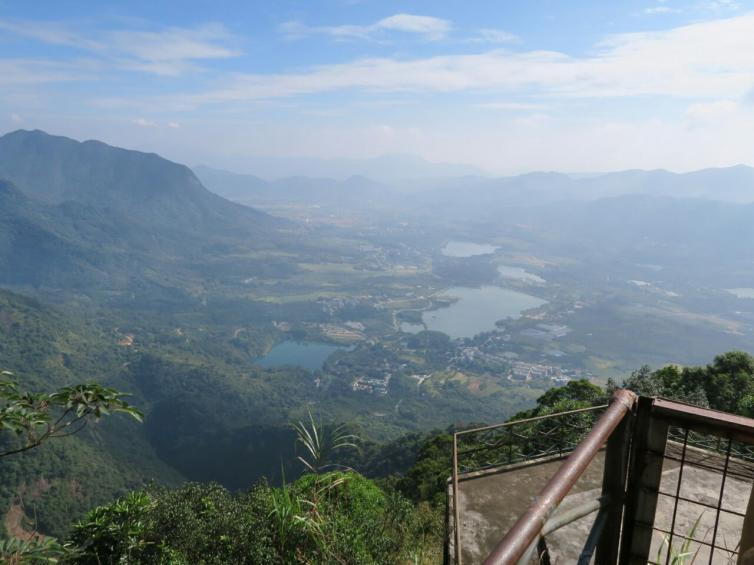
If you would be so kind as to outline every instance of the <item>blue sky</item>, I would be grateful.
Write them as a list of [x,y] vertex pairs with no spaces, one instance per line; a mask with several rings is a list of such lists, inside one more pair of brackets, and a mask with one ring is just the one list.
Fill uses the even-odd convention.
[[248,172],[243,160],[250,155],[366,158],[388,153],[411,153],[436,161],[465,162],[502,174],[534,170],[595,171],[640,168],[688,170],[754,161],[754,2],[726,0],[564,1],[456,1],[396,2],[375,0],[114,2],[0,0],[0,132],[27,127],[151,151],[191,164],[202,162]]

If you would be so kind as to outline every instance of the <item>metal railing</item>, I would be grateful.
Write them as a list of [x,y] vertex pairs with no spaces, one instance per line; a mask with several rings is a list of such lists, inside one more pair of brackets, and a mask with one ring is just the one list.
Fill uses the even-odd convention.
[[459,494],[460,490],[459,482],[462,477],[469,477],[476,473],[494,472],[512,465],[543,460],[551,458],[555,459],[564,457],[571,453],[588,434],[599,417],[609,405],[598,406],[551,414],[456,432],[453,436],[452,469],[452,496],[454,545],[454,560],[457,565],[462,564],[462,545]]
[[[678,563],[681,556],[710,563],[731,563],[746,549],[754,550],[754,525],[754,503],[751,487],[754,476],[754,420],[734,415],[658,398],[637,397],[629,391],[619,390],[589,432],[540,492],[535,501],[500,541],[484,563],[491,564],[528,563],[535,555],[540,563],[549,563],[549,553],[545,538],[559,528],[597,512],[577,561],[581,563],[636,563]],[[596,456],[606,446],[601,495],[567,511],[557,509]],[[458,437],[454,437],[454,472],[453,481],[456,563],[460,563],[460,524],[458,513],[458,457],[464,452],[458,450]],[[533,419],[520,425],[530,425],[545,419]],[[499,451],[499,441],[487,445]],[[485,432],[484,428],[457,434]],[[535,453],[553,454],[552,449],[546,449]],[[562,415],[568,418],[585,410]],[[496,430],[505,426],[492,426],[485,430]],[[742,538],[749,547],[739,547]]]
[[[535,502],[508,532],[484,562],[488,565],[512,564],[529,561],[539,545],[543,546],[540,540],[554,529],[545,530],[549,519],[598,453],[632,410],[636,400],[636,394],[626,390],[619,390],[612,396],[611,403],[591,430],[551,479],[540,493]],[[597,522],[604,524],[608,518],[609,506],[620,504],[621,498],[603,487],[604,503],[600,505],[599,509],[605,509]],[[601,536],[590,536],[596,545]],[[572,520],[560,520],[562,526],[573,521],[575,515]],[[593,548],[585,547],[586,553]]]

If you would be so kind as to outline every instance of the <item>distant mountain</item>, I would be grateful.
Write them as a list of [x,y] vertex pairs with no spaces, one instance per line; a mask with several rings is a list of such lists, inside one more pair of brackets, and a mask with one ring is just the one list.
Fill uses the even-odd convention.
[[482,176],[487,173],[473,165],[431,162],[413,155],[396,154],[364,159],[335,158],[331,159],[284,157],[245,157],[243,163],[244,171],[269,180],[298,177],[330,178],[336,180],[344,180],[354,176],[364,176],[381,183],[390,183],[400,180],[409,179],[474,175]]
[[687,198],[701,198],[713,200],[743,203],[754,203],[754,168],[742,165],[725,168],[712,168],[686,173],[673,173],[665,170],[643,171],[637,170],[612,173],[578,181],[579,186],[592,196],[610,196],[639,193]]
[[357,207],[366,207],[378,200],[383,200],[391,189],[383,184],[371,180],[363,176],[353,176],[341,181],[329,178],[291,177],[268,181],[256,176],[240,174],[204,166],[196,166],[194,172],[204,185],[217,194],[227,199],[246,204],[256,205],[280,203],[314,204],[340,206],[346,204]]
[[411,191],[402,190],[403,196],[396,204],[427,214],[458,218],[477,219],[504,214],[513,206],[535,206],[572,201],[585,202],[628,195],[668,196],[678,199],[698,199],[739,204],[754,203],[754,168],[737,166],[728,168],[710,169],[680,174],[662,170],[650,171],[633,170],[576,178],[564,174],[542,172],[502,178],[467,177],[439,179],[427,179],[414,183]]
[[271,182],[250,174],[239,174],[202,165],[193,168],[193,172],[208,189],[214,193],[230,200],[244,199],[253,194],[264,194],[270,190]]
[[156,155],[113,147],[98,141],[79,142],[65,137],[49,135],[39,130],[31,131],[19,130],[0,137],[0,178],[11,181],[23,192],[45,203],[54,205],[69,202],[115,210],[137,222],[149,224],[157,223],[165,228],[186,229],[193,231],[226,232],[230,231],[255,232],[281,225],[279,221],[263,213],[229,202],[206,190],[188,167],[171,162]]
[[39,132],[17,131],[0,138],[0,284],[87,292],[101,290],[149,289],[178,297],[177,289],[193,285],[198,280],[217,273],[220,252],[245,256],[249,250],[277,246],[294,224],[227,200],[207,190],[188,168],[153,155],[111,147],[99,142],[80,142]]

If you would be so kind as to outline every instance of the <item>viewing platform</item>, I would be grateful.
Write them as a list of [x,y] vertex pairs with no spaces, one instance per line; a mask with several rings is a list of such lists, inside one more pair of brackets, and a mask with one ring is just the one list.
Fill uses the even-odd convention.
[[453,474],[448,486],[446,562],[462,564],[565,563],[712,563],[748,563],[743,554],[754,545],[754,504],[750,504],[754,474],[754,420],[662,399],[639,398],[627,391],[618,391],[609,405],[548,415],[531,419],[458,432],[454,435]]

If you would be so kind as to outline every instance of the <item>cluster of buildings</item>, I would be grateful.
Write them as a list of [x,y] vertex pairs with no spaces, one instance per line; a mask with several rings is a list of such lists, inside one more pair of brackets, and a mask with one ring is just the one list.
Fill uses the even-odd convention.
[[[362,341],[367,337],[358,329],[357,329],[347,323],[342,325],[330,324],[320,324],[319,328],[324,336],[335,341],[346,342]],[[359,323],[354,323],[359,325],[363,330],[363,325]]]
[[384,376],[375,378],[376,377],[367,377],[365,376],[359,377],[352,383],[352,391],[360,391],[381,396],[385,396],[388,392],[388,388],[392,375],[390,374],[385,374]]
[[509,380],[515,380],[527,382],[536,379],[548,378],[554,381],[565,378],[567,383],[569,379],[563,375],[561,368],[556,366],[547,365],[517,361],[512,364],[509,376]]

